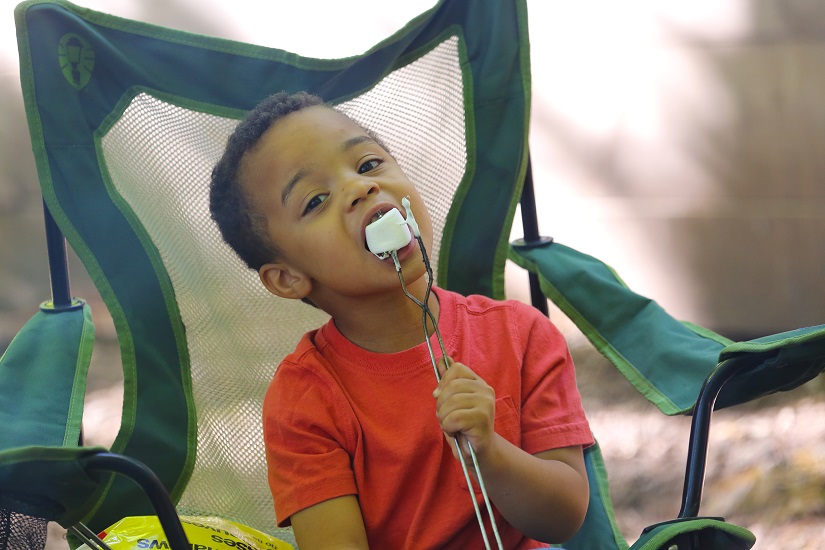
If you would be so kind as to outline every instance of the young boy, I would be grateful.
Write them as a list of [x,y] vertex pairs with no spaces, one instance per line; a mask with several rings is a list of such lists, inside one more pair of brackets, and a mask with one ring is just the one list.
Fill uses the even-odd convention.
[[[534,308],[514,301],[499,302],[478,296],[464,297],[435,287],[429,299],[449,356],[437,386],[423,335],[421,308],[403,294],[392,260],[381,261],[365,247],[365,227],[393,207],[404,213],[401,200],[408,196],[426,248],[432,249],[432,224],[420,195],[380,140],[357,123],[308,94],[277,94],[261,102],[237,128],[212,176],[211,211],[225,239],[259,276],[266,289],[279,296],[307,301],[332,315],[328,324],[307,334],[277,369],[265,398],[263,415],[270,484],[280,525],[292,525],[300,550],[339,548],[483,548],[482,538],[453,441],[456,434],[473,445],[505,548],[533,548],[568,539],[581,526],[589,500],[582,448],[593,442],[581,405],[570,356],[560,333]],[[416,240],[397,252],[407,290],[422,301],[426,292],[426,272]],[[471,494],[484,506],[477,489]]]

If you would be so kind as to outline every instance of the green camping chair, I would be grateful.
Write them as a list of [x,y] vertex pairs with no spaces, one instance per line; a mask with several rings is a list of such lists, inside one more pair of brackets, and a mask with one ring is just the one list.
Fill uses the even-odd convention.
[[[437,233],[432,251],[439,286],[462,292],[504,297],[504,266],[508,257],[531,272],[538,308],[548,306],[539,289],[554,301],[641,393],[667,414],[695,414],[682,508],[678,518],[646,530],[632,548],[745,549],[754,545],[751,532],[718,519],[698,517],[708,424],[712,410],[801,385],[825,369],[825,326],[738,344],[670,317],[655,303],[633,293],[601,262],[539,236],[534,223],[527,137],[530,105],[530,64],[525,1],[445,0],[363,55],[337,60],[310,59],[278,50],[190,34],[102,14],[57,0],[23,2],[16,11],[22,86],[50,236],[53,295],[10,346],[0,365],[0,416],[10,429],[0,436],[0,547],[14,548],[12,530],[37,532],[48,519],[68,527],[79,522],[97,532],[124,517],[159,513],[173,547],[189,548],[173,513],[223,516],[290,541],[290,533],[277,527],[267,486],[259,407],[274,367],[304,332],[324,322],[326,316],[304,304],[273,298],[222,241],[208,214],[208,176],[237,120],[264,97],[279,90],[315,92],[382,136],[429,204]],[[92,327],[88,307],[71,296],[66,277],[63,235],[84,264],[111,313],[118,336],[125,382],[121,429],[111,449],[89,448],[77,443]],[[565,548],[591,550],[628,548],[615,523],[599,447],[586,450],[592,497],[584,528]],[[523,189],[526,238],[512,246],[506,241]]]

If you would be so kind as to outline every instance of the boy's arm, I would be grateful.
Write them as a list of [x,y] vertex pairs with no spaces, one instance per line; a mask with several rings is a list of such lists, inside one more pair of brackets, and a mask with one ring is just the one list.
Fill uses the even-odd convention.
[[584,521],[589,499],[589,486],[581,446],[562,448],[529,455],[500,436],[496,436],[499,442],[479,460],[482,476],[491,499],[505,518],[522,533],[533,539],[551,543],[561,543],[571,538],[579,529]]
[[347,495],[324,501],[295,513],[290,518],[298,545],[301,550],[314,550],[318,549],[331,550],[361,550],[368,549],[368,543],[360,507],[355,495]]
[[[581,446],[561,448],[530,455],[495,432],[493,428],[495,415],[495,391],[467,366],[460,363],[453,363],[446,371],[439,365],[443,377],[435,393],[437,414],[443,430],[455,452],[452,435],[459,433],[463,448],[469,440],[477,456],[482,477],[491,500],[509,523],[530,538],[551,543],[563,542],[576,533],[584,520],[589,500],[589,486]],[[468,465],[472,464],[465,448]]]

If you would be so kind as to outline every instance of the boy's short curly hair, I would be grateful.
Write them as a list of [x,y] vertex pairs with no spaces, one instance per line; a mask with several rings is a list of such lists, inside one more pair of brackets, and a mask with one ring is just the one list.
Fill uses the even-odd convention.
[[273,124],[287,115],[312,106],[326,105],[319,96],[304,92],[293,93],[279,92],[268,97],[259,103],[235,129],[228,139],[226,148],[221,158],[212,171],[210,190],[210,211],[212,218],[217,224],[223,238],[249,268],[258,271],[261,266],[278,258],[280,254],[278,247],[268,235],[266,219],[256,209],[250,200],[239,177],[240,167],[245,154],[252,150],[264,134]]

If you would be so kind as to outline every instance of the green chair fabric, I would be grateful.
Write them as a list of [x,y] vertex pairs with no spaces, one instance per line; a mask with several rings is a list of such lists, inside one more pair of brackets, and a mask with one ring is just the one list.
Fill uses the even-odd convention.
[[645,531],[639,539],[631,546],[631,550],[652,550],[677,548],[709,548],[721,550],[748,550],[755,544],[755,537],[751,532],[743,528],[727,523],[720,519],[708,518],[696,518],[689,520],[670,522],[654,526]]
[[543,292],[570,318],[597,349],[652,403],[667,415],[691,413],[706,378],[724,361],[744,362],[743,373],[724,387],[715,406],[721,408],[743,403],[771,393],[794,389],[825,371],[825,325],[804,328],[747,342],[734,342],[702,327],[676,320],[654,301],[631,291],[613,270],[597,259],[555,242],[537,248],[514,243],[510,256],[515,263],[538,275]]
[[[209,174],[237,120],[264,97],[278,91],[312,91],[381,135],[420,190],[431,211],[436,232],[431,255],[440,287],[504,298],[504,266],[508,257],[539,274],[543,288],[644,395],[668,414],[689,413],[704,379],[721,355],[803,363],[806,377],[815,376],[820,332],[815,330],[744,347],[692,325],[674,321],[653,302],[629,292],[608,268],[559,244],[543,249],[511,249],[507,241],[527,169],[530,100],[530,61],[525,0],[444,0],[365,53],[343,59],[311,59],[280,50],[187,33],[102,14],[64,1],[29,0],[15,9],[23,93],[41,189],[49,211],[99,289],[117,329],[125,382],[122,427],[110,451],[139,459],[159,475],[182,514],[222,516],[288,539],[290,533],[277,529],[266,482],[259,406],[274,367],[304,332],[324,321],[326,316],[308,306],[270,296],[222,240],[207,211]],[[95,504],[76,503],[71,495],[56,496],[73,515],[44,514],[68,523],[80,517],[97,531],[126,516],[151,513],[127,479],[92,479]],[[584,530],[565,546],[573,549],[628,548],[616,525],[599,448],[586,451],[592,499]],[[644,549],[686,532],[712,532],[701,540],[749,539],[749,533],[721,522],[697,520],[655,529],[644,536]],[[80,452],[71,437],[57,444],[57,458]],[[90,482],[83,472],[66,472],[62,478],[75,487]],[[779,344],[798,342],[810,348],[798,358]],[[634,318],[633,328],[625,328],[619,316]],[[768,387],[746,385],[762,394],[773,389]],[[634,327],[654,325],[656,333]],[[740,548],[723,542],[717,548]]]
[[598,260],[558,243],[538,248],[516,246],[512,248],[511,259],[520,266],[538,274],[543,291],[582,331],[598,350],[614,364],[639,392],[666,414],[681,414],[691,411],[705,376],[695,377],[696,370],[708,371],[709,360],[713,365],[720,351],[732,341],[675,320],[652,300],[631,292],[613,270]]
[[[271,297],[222,242],[206,208],[208,177],[230,131],[245,112],[266,96],[282,89],[314,91],[381,135],[421,190],[431,209],[437,233],[432,253],[440,286],[502,297],[508,233],[523,179],[529,105],[529,57],[525,3],[444,1],[362,56],[338,60],[308,59],[286,52],[171,30],[106,15],[57,0],[24,2],[15,10],[22,86],[40,184],[48,209],[89,273],[111,313],[120,342],[125,384],[122,426],[111,450],[139,459],[158,473],[182,511],[194,516],[219,511],[230,518],[278,535],[265,479],[258,407],[274,365],[294,346],[301,334],[326,319],[307,306]],[[85,518],[93,529],[102,529],[125,515],[147,514],[128,480],[116,479],[102,489],[103,500]]]
[[56,311],[50,303],[44,303],[36,314],[23,326],[0,359],[0,424],[3,428],[0,432],[0,508],[36,517],[55,516],[73,524],[81,519],[80,511],[87,509],[97,499],[96,491],[104,479],[86,474],[78,464],[80,458],[99,449],[78,447],[87,376],[94,338],[94,327],[89,306],[84,302],[76,302],[74,307]]
[[608,483],[607,473],[599,445],[597,443],[585,450],[585,463],[590,484],[590,502],[585,519],[584,526],[573,538],[565,542],[564,547],[569,550],[582,550],[586,549],[601,550],[627,550],[628,546],[617,525],[612,505]]

